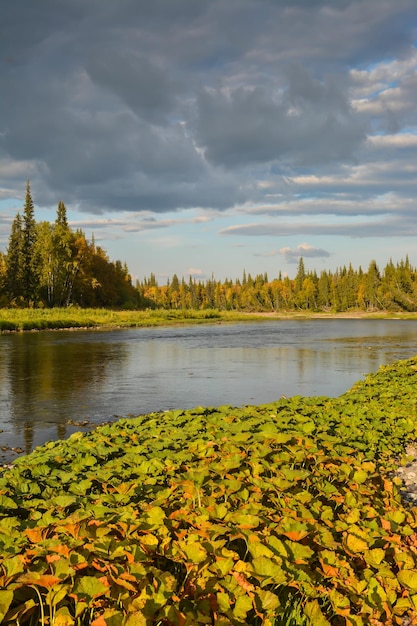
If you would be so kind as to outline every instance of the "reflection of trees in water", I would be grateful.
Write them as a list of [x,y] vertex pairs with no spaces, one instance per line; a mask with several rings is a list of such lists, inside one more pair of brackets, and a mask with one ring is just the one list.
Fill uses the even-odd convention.
[[38,430],[55,425],[57,438],[66,438],[68,431],[68,421],[79,417],[67,413],[66,406],[78,406],[80,413],[85,406],[92,389],[103,383],[108,366],[115,358],[120,359],[123,348],[120,344],[111,344],[100,341],[94,341],[93,335],[90,341],[67,338],[57,338],[55,333],[18,334],[14,337],[15,341],[9,344],[10,351],[7,367],[7,376],[9,381],[10,405],[10,414],[14,431],[23,435],[26,454],[32,450]]

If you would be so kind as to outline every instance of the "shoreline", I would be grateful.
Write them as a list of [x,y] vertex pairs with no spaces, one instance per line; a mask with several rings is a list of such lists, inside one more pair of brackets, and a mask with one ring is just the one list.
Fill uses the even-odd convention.
[[[6,315],[0,308],[0,334],[8,334],[24,332],[92,330],[90,331],[135,328],[144,328],[181,325],[235,323],[251,321],[337,319],[352,319],[356,320],[371,319],[417,320],[417,312],[364,311],[354,310],[339,312],[329,312],[325,311],[313,312],[304,311],[266,312],[251,312],[204,310],[180,311],[176,310],[122,311],[100,310],[95,311],[79,309],[67,311],[63,311],[62,317],[52,317],[54,310],[36,309],[18,309],[14,310],[6,309]],[[77,312],[81,323],[77,324]]]

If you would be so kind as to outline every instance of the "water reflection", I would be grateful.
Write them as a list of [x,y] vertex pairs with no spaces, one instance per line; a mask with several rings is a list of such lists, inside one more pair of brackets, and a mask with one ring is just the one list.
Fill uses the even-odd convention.
[[110,331],[44,332],[0,336],[0,442],[0,446],[22,447],[26,452],[47,440],[65,437],[79,428],[68,423],[86,420],[99,423],[115,417],[174,408],[189,408],[200,405],[204,406],[258,404],[270,402],[284,395],[340,395],[366,374],[377,369],[379,365],[416,355],[417,351],[417,322],[392,320],[283,320],[258,323]]
[[74,406],[76,415],[88,419],[89,408],[94,404],[94,392],[104,384],[108,367],[111,362],[121,362],[126,349],[122,343],[109,350],[105,341],[80,342],[72,339],[75,335],[69,332],[67,336],[58,337],[58,333],[31,333],[11,336],[2,338],[2,381],[0,423],[3,432],[0,436],[2,445],[7,438],[7,445],[20,446],[28,453],[38,443],[36,435],[45,427],[48,431],[48,438],[64,438],[77,428],[69,426],[68,422],[74,419]]

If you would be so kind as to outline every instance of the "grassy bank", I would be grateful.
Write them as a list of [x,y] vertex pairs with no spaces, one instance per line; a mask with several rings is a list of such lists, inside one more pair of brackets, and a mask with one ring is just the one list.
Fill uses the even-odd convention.
[[34,309],[0,309],[0,332],[52,329],[145,327],[175,324],[245,321],[266,319],[311,318],[329,318],[333,317],[350,318],[382,318],[417,319],[417,314],[384,312],[368,313],[361,311],[352,311],[341,313],[284,312],[276,313],[249,313],[233,311],[219,311],[214,309],[200,310],[165,310],[161,309],[141,311],[115,311],[103,309],[86,309],[72,308]]
[[256,314],[250,315],[234,312],[220,312],[216,310],[173,310],[117,311],[102,309],[65,308],[43,309],[29,309],[0,309],[0,331],[7,331],[82,328],[108,328],[145,327],[185,323],[204,323],[220,321],[237,321],[250,319],[258,319],[262,316]]
[[5,625],[180,626],[211,624],[218,626],[324,626],[398,624],[417,615],[417,509],[402,504],[398,479],[390,476],[395,459],[401,457],[407,443],[417,439],[417,357],[379,370],[338,398],[288,398],[263,406],[202,408],[153,414],[120,421],[85,434],[78,433],[63,441],[49,443],[20,459],[0,479],[0,622]]

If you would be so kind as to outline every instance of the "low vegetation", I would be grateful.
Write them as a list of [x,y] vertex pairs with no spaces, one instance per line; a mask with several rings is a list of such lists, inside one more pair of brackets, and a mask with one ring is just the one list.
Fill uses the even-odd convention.
[[417,357],[379,370],[338,398],[291,398],[260,406],[204,408],[158,413],[119,421],[86,434],[77,433],[65,441],[51,442],[20,459],[0,477],[0,620],[3,625],[182,626],[213,624],[220,626],[264,625],[355,626],[404,623],[417,615],[417,509],[402,502],[398,478],[393,477],[394,459],[404,459],[405,444],[417,438]]
[[249,316],[243,313],[219,311],[210,309],[204,310],[165,310],[161,309],[141,311],[119,311],[104,309],[94,309],[75,307],[65,308],[42,309],[34,308],[10,308],[0,309],[0,331],[10,331],[75,328],[124,327],[141,327],[187,323],[185,324],[225,321],[259,320],[261,315],[253,314]]
[[[260,312],[250,313],[212,309],[191,310],[183,309],[176,310],[154,309],[149,309],[142,311],[119,311],[104,309],[97,309],[74,307],[64,308],[43,309],[35,308],[0,308],[0,332],[6,332],[32,330],[91,328],[113,328],[146,327],[165,325],[213,323],[223,322],[256,321],[281,318],[334,317],[334,314],[321,314],[304,311],[296,313],[266,315]],[[397,313],[379,312],[367,313],[358,311],[348,316],[367,318],[383,318],[416,319],[416,314],[410,313]]]

